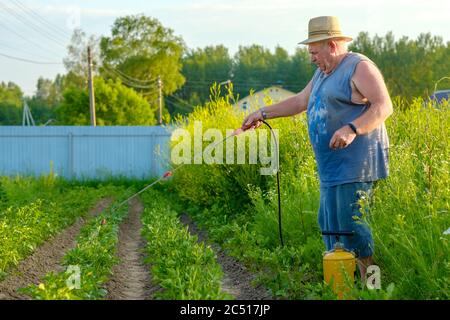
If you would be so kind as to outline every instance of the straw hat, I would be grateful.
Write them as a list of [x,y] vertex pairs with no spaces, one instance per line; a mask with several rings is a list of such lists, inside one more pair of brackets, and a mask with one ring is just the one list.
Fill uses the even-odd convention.
[[308,30],[308,38],[298,44],[308,44],[334,38],[340,38],[346,41],[354,40],[351,37],[345,36],[342,34],[338,18],[333,16],[321,16],[313,18],[309,21]]

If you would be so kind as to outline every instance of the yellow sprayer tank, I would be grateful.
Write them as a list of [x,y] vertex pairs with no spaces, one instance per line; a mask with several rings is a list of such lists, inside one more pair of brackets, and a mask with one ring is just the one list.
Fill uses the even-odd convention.
[[333,250],[324,253],[323,260],[324,279],[327,284],[333,283],[333,291],[337,294],[339,299],[343,299],[344,293],[349,291],[353,285],[354,281],[354,274],[356,270],[356,260],[354,254],[344,249],[341,243],[337,242]]

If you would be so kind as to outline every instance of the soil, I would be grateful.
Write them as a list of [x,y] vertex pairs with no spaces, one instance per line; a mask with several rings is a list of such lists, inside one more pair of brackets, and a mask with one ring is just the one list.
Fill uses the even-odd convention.
[[146,243],[141,235],[142,225],[140,217],[143,210],[143,203],[136,197],[130,200],[129,207],[129,215],[121,225],[119,231],[119,238],[117,251],[117,255],[121,262],[113,268],[113,273],[112,277],[105,287],[108,292],[107,299],[114,300],[149,300],[155,292],[161,290],[160,287],[152,284],[149,271],[144,262],[145,255],[144,251]]
[[111,198],[104,198],[97,203],[94,208],[90,210],[89,215],[85,218],[81,217],[72,225],[38,247],[32,255],[20,262],[18,266],[10,271],[4,281],[0,282],[0,300],[30,300],[30,297],[17,292],[18,289],[34,284],[38,285],[43,277],[50,272],[59,272],[65,269],[60,263],[63,257],[67,252],[75,247],[76,243],[76,237],[87,220],[98,215],[109,206],[113,199]]
[[211,243],[208,240],[208,236],[206,232],[199,229],[191,218],[186,214],[182,214],[180,217],[180,221],[184,224],[188,226],[188,229],[191,235],[197,235],[199,242],[203,242],[209,245],[213,249],[216,254],[218,263],[221,265],[224,273],[224,277],[222,287],[224,291],[234,296],[238,300],[269,300],[273,298],[264,286],[260,285],[256,286],[252,285],[252,280],[256,277],[247,270],[243,264],[239,262],[234,258],[226,254],[217,244]]

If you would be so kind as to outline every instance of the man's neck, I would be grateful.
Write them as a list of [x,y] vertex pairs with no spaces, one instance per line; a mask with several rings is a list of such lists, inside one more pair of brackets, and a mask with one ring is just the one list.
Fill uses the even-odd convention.
[[330,68],[328,72],[324,72],[327,74],[331,74],[337,67],[347,55],[349,53],[346,51],[343,52],[335,56],[334,57],[331,63],[331,64]]

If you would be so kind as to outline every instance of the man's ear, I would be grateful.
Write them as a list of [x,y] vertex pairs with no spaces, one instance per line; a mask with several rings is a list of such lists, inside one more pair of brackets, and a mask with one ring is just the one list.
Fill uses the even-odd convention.
[[328,42],[328,46],[330,50],[331,53],[336,53],[338,47],[337,42],[333,40],[329,40]]

